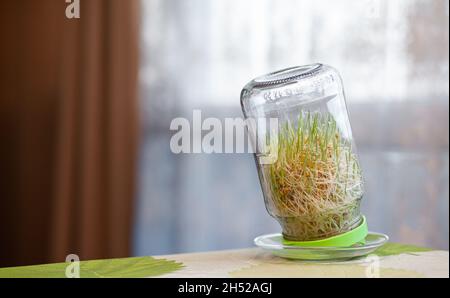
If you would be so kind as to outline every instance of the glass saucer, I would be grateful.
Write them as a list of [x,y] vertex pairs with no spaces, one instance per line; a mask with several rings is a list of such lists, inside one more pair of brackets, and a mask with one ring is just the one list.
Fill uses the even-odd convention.
[[386,235],[381,233],[369,232],[366,237],[364,243],[359,243],[349,247],[303,247],[291,245],[287,245],[283,243],[283,238],[281,234],[269,234],[260,236],[254,239],[255,245],[271,252],[275,255],[280,257],[289,259],[312,260],[329,260],[348,259],[367,255],[373,252],[387,242],[390,238]]

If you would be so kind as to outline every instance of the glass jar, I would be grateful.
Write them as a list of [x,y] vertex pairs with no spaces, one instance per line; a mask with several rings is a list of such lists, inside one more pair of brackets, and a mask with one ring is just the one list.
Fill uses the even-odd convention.
[[280,223],[285,240],[308,241],[323,239],[345,233],[359,226],[363,220],[360,210],[360,203],[363,196],[363,180],[350,125],[341,77],[335,68],[321,64],[313,64],[289,68],[258,77],[247,84],[241,92],[241,106],[246,119],[261,123],[261,119],[276,119],[275,127],[268,125],[248,125],[249,133],[254,136],[253,148],[267,211]]

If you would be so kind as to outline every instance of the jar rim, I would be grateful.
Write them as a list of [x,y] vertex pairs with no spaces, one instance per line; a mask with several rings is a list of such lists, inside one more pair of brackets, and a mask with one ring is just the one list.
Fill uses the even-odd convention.
[[281,84],[311,76],[315,74],[322,68],[323,64],[319,63],[312,64],[300,66],[296,66],[283,69],[263,75],[254,79],[254,87],[263,87],[276,85]]

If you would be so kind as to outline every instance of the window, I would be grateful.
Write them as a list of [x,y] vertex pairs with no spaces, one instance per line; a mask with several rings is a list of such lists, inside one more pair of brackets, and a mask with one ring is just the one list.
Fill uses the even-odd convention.
[[239,94],[244,84],[255,76],[289,66],[321,62],[337,67],[343,77],[355,138],[360,152],[366,180],[366,195],[363,200],[363,212],[367,215],[371,229],[388,233],[393,240],[448,248],[448,169],[449,25],[448,0],[398,0],[347,0],[343,1],[257,0],[246,1],[230,0],[205,1],[197,0],[142,0],[142,46],[141,87],[143,138],[141,149],[140,176],[135,233],[135,254],[150,254],[244,247],[251,246],[253,237],[263,233],[279,231],[278,225],[265,211],[256,171],[251,155],[173,155],[169,149],[170,132],[169,127],[172,118],[182,116],[191,118],[193,108],[200,108],[205,116],[226,117],[240,117]]

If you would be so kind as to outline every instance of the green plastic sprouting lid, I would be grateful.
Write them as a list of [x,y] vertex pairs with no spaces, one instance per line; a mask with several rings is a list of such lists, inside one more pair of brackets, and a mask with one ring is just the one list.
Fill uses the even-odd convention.
[[294,241],[283,239],[283,244],[288,245],[300,246],[305,247],[349,247],[359,242],[364,241],[368,233],[368,228],[365,216],[362,216],[363,220],[361,224],[357,227],[352,230],[342,234],[334,236],[324,239],[309,241]]

